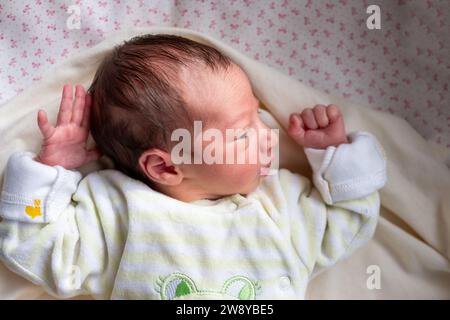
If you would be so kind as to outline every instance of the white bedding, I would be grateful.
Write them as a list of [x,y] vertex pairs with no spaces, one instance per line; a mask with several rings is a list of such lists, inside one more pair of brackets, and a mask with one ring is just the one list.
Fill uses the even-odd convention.
[[[307,292],[307,297],[311,299],[374,299],[379,298],[390,299],[409,298],[430,299],[435,298],[450,299],[450,199],[448,195],[450,188],[450,173],[442,158],[435,155],[429,144],[411,127],[403,120],[385,113],[368,109],[344,99],[326,94],[304,85],[270,67],[249,58],[219,40],[190,30],[170,28],[149,28],[141,30],[133,30],[113,35],[98,45],[68,60],[0,109],[0,142],[2,149],[0,156],[0,178],[9,155],[18,150],[38,151],[41,140],[36,123],[36,114],[39,107],[47,110],[50,122],[55,120],[60,97],[61,85],[69,81],[87,86],[91,81],[97,66],[104,54],[116,44],[139,33],[153,33],[170,32],[212,45],[227,54],[247,72],[255,95],[264,103],[275,119],[272,125],[286,128],[290,113],[299,111],[308,106],[334,103],[340,106],[344,115],[347,131],[365,130],[375,134],[386,151],[388,166],[388,182],[381,192],[381,215],[374,239],[346,260],[342,261],[313,280]],[[49,298],[42,290],[16,276],[0,265],[0,298],[18,299],[23,298]],[[280,166],[308,175],[308,170],[304,152],[287,137],[283,128],[280,133]],[[371,276],[378,277],[380,287],[371,286]],[[85,168],[82,172],[98,169],[101,162]]]
[[[450,2],[431,0],[379,0],[374,2],[381,8],[381,30],[368,30],[365,24],[367,6],[373,2],[357,0],[322,1],[302,0],[173,0],[148,1],[102,0],[26,0],[22,1],[0,1],[0,106],[41,78],[44,72],[71,55],[93,46],[112,32],[135,26],[142,27],[156,25],[188,28],[208,34],[221,40],[245,54],[274,67],[307,85],[371,108],[388,112],[404,118],[427,140],[450,150],[450,47],[448,39],[450,24]],[[79,7],[80,15],[80,29],[69,29],[67,22],[72,15],[66,12],[72,4]]]

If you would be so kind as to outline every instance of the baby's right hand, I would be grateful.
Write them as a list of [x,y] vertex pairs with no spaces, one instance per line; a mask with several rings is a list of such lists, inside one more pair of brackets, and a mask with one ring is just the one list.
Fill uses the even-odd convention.
[[72,85],[64,85],[56,126],[54,128],[48,121],[45,110],[39,110],[37,119],[39,128],[44,138],[39,155],[37,156],[35,160],[50,166],[60,165],[67,169],[75,169],[93,160],[97,159],[101,155],[98,149],[94,148],[90,150],[86,150],[86,143],[89,135],[91,98],[85,91],[82,85],[76,85],[75,96],[75,101],[73,102]]

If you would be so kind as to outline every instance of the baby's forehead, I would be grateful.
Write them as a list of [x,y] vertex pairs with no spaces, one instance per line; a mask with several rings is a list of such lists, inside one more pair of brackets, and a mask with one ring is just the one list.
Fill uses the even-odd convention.
[[246,74],[239,66],[233,64],[226,70],[214,71],[208,68],[200,69],[201,68],[186,69],[180,74],[182,86],[183,97],[188,106],[193,109],[192,111],[201,115],[210,117],[223,116],[226,109],[246,103],[254,97],[251,85]]

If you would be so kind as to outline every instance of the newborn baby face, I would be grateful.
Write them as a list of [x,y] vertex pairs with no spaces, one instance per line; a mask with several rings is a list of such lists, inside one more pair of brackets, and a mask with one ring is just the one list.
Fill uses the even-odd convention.
[[[258,113],[259,101],[253,94],[251,85],[245,73],[236,65],[232,64],[227,72],[222,71],[214,73],[210,71],[189,72],[185,70],[182,76],[185,84],[184,90],[184,97],[189,106],[195,108],[194,112],[200,116],[195,119],[202,120],[202,135],[197,134],[193,139],[202,149],[203,156],[200,164],[182,164],[180,168],[193,187],[204,191],[207,198],[215,198],[238,193],[247,194],[257,187],[262,177],[268,173],[267,169],[270,165],[270,159],[273,155],[273,148],[277,146],[278,138],[261,120]],[[208,154],[223,157],[223,163],[206,163],[205,158]],[[222,143],[213,143],[215,138],[207,137],[208,132],[212,133],[211,129],[221,133]],[[192,154],[198,154],[198,150],[193,150]]]

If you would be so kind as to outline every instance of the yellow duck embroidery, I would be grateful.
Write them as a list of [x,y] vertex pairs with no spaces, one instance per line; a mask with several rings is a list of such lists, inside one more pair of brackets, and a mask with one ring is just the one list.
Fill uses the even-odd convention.
[[33,219],[37,217],[42,216],[41,210],[40,206],[41,200],[35,199],[34,202],[34,207],[32,206],[26,206],[25,209],[26,214],[29,216]]

